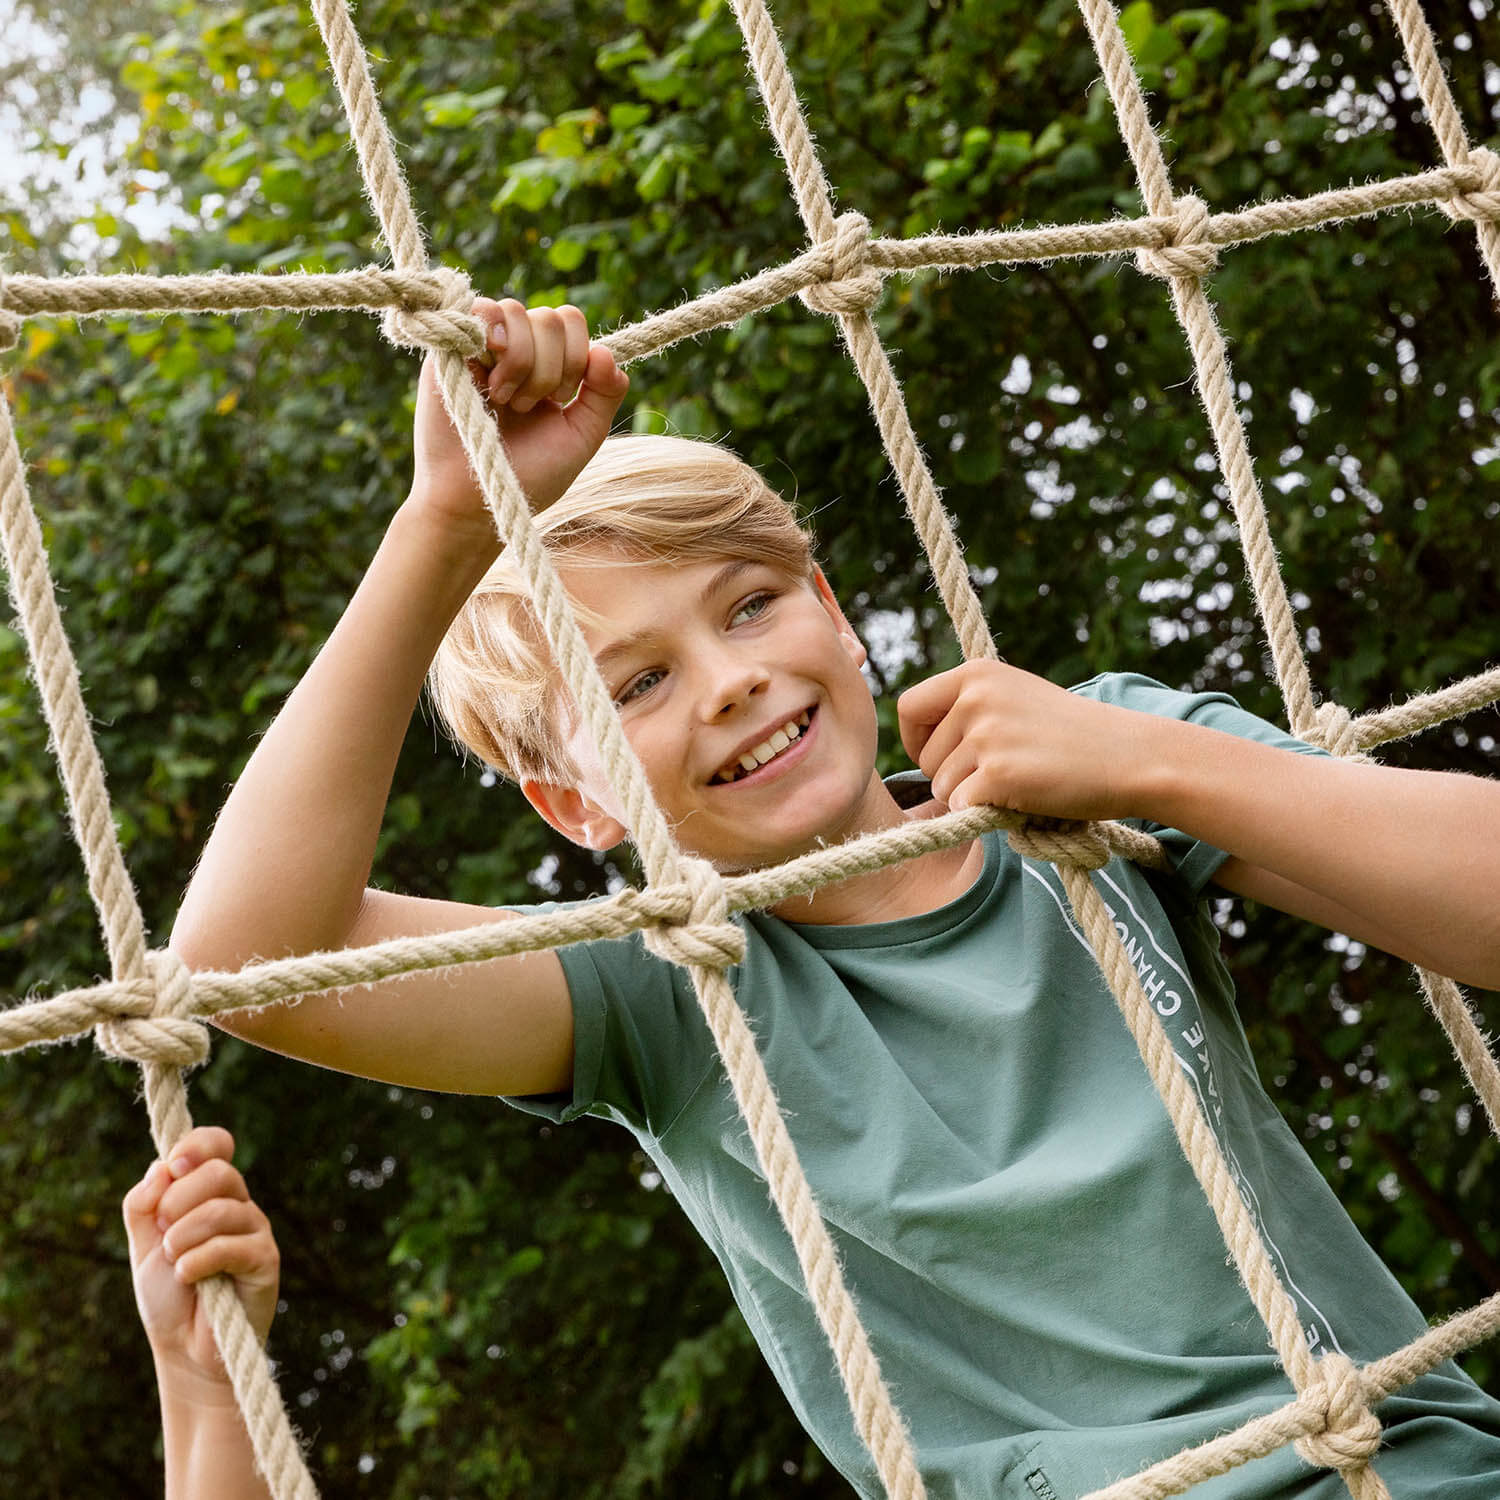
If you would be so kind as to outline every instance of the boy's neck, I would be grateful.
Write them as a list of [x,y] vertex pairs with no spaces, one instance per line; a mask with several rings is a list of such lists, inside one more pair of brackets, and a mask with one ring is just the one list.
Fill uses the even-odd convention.
[[[894,864],[868,874],[822,887],[808,894],[791,897],[770,909],[770,914],[797,925],[860,925],[897,920],[930,912],[962,896],[982,873],[984,859],[982,842],[972,841]],[[932,800],[904,809],[886,794],[889,805],[875,828],[860,829],[864,834],[909,821],[922,821],[943,813],[944,809]]]

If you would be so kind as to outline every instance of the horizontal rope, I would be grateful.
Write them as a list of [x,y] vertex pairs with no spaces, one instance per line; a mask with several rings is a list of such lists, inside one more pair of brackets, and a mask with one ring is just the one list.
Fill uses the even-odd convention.
[[[692,896],[686,889],[629,889],[571,910],[514,917],[446,933],[257,963],[234,972],[200,971],[191,977],[192,1002],[181,1014],[203,1016],[286,1001],[327,990],[375,983],[409,973],[459,966],[587,940],[609,938],[690,921]],[[756,909],[911,858],[959,844],[990,830],[1019,829],[1025,822],[1020,814],[982,807],[900,827],[806,855],[775,868],[723,879],[730,911]],[[152,1017],[156,985],[150,977],[81,987],[0,1010],[0,1054],[77,1038],[105,1022]],[[1165,867],[1165,855],[1156,839],[1121,824],[1094,825],[1115,851],[1156,868]]]
[[4,302],[9,311],[26,316],[105,316],[138,312],[165,313],[179,312],[230,313],[259,310],[297,311],[356,310],[375,312],[391,309],[435,310],[453,305],[469,282],[463,273],[446,268],[403,272],[374,265],[342,272],[318,273],[295,271],[278,274],[220,273],[159,276],[120,274],[50,278],[9,274],[4,281]]
[[[1184,1451],[1117,1482],[1084,1495],[1081,1500],[1165,1500],[1202,1481],[1269,1454],[1289,1442],[1318,1434],[1325,1428],[1326,1414],[1312,1397],[1302,1397],[1207,1442]],[[1359,1369],[1358,1374],[1367,1403],[1376,1405],[1415,1379],[1500,1330],[1500,1293],[1433,1327],[1410,1344]]]
[[1355,739],[1362,750],[1403,738],[1500,701],[1500,666],[1441,689],[1415,697],[1403,703],[1352,718],[1351,727]]
[[[127,274],[54,278],[8,274],[3,285],[5,310],[22,317],[234,312],[259,310],[316,311],[453,308],[456,270],[400,271],[373,266],[337,273],[290,272],[276,275],[239,273],[154,277]],[[1160,250],[1176,245],[1177,219],[1146,216],[1103,223],[868,240],[865,267],[881,275]],[[1481,168],[1464,165],[1211,215],[1201,230],[1204,242],[1226,247],[1395,209],[1463,198],[1485,186]],[[634,361],[838,279],[835,251],[820,244],[781,264],[610,333],[602,340],[622,363]]]

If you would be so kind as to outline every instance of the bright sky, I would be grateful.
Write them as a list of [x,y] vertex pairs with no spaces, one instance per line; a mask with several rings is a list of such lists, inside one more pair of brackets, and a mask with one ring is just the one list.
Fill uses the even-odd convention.
[[[0,199],[14,201],[22,185],[29,183],[46,188],[54,196],[61,194],[81,211],[91,206],[106,206],[145,229],[162,227],[167,218],[148,200],[129,208],[112,192],[99,140],[79,141],[66,162],[28,149],[38,100],[37,92],[21,78],[0,99]],[[16,0],[0,0],[0,62],[24,56],[43,67],[62,58],[66,44],[28,17],[19,15]],[[88,86],[78,96],[69,119],[58,123],[72,137],[102,118],[111,107],[111,97],[102,89]],[[93,240],[79,232],[77,243],[68,246],[82,261],[93,249]]]

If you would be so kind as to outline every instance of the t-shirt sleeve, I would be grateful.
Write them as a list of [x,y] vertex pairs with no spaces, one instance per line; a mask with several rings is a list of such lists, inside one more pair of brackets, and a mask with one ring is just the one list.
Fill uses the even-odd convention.
[[509,1098],[508,1104],[562,1124],[587,1114],[614,1120],[639,1134],[659,1135],[674,1118],[717,1057],[686,971],[647,952],[638,934],[570,945],[557,950],[567,980],[574,1019],[573,1084],[567,1093]]
[[[1199,724],[1300,754],[1321,755],[1327,753],[1292,736],[1289,732],[1246,711],[1230,696],[1221,692],[1189,693],[1174,690],[1144,675],[1124,673],[1101,674],[1071,690],[1099,701]],[[1177,876],[1192,897],[1198,897],[1228,855],[1223,850],[1176,829],[1138,820],[1128,820],[1159,837]]]

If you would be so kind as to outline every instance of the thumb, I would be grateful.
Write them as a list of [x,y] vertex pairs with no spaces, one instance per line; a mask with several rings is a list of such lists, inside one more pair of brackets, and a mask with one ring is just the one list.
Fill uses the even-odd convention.
[[596,446],[607,437],[615,416],[629,388],[629,378],[619,367],[612,352],[604,345],[596,343],[591,346],[581,385],[575,398],[566,409],[570,424],[582,436]]
[[153,1163],[141,1181],[128,1191],[121,1203],[131,1264],[138,1267],[160,1244],[163,1236],[156,1219],[162,1196],[172,1179],[163,1163],[159,1161]]

